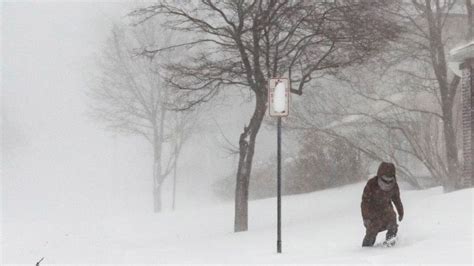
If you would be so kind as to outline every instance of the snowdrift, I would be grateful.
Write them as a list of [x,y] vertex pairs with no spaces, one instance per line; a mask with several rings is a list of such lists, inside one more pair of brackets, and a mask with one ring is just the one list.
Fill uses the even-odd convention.
[[[3,217],[2,226],[3,263],[34,263],[44,257],[42,265],[57,263],[109,263],[113,264],[124,263],[130,264],[151,263],[306,263],[316,264],[337,263],[383,264],[388,263],[413,263],[472,264],[473,189],[467,189],[443,195],[441,187],[422,191],[402,191],[401,194],[405,209],[405,217],[399,228],[399,241],[396,247],[389,248],[377,247],[365,248],[360,247],[364,232],[360,215],[360,199],[364,183],[302,195],[283,197],[283,254],[276,254],[276,198],[250,202],[250,227],[248,232],[233,233],[233,204],[226,204],[189,211],[168,212],[157,215],[130,212],[112,215],[95,215],[50,213],[42,219],[21,219],[13,217]],[[377,243],[383,242],[384,232],[378,235]]]

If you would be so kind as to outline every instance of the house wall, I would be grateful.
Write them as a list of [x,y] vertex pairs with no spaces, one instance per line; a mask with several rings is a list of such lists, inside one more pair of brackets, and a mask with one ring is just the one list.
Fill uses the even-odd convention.
[[473,139],[474,117],[473,113],[474,99],[474,58],[469,58],[461,65],[462,73],[461,89],[462,105],[462,129],[463,151],[463,170],[460,185],[463,187],[470,187],[474,182],[474,165],[473,167],[474,159]]

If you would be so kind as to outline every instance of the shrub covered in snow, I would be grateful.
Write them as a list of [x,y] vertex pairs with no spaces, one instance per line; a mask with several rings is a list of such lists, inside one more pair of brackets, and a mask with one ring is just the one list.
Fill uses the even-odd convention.
[[[302,136],[301,147],[296,157],[287,159],[282,162],[282,194],[287,195],[306,193],[353,183],[366,179],[367,175],[367,160],[355,149],[347,143],[335,139],[328,136],[311,132]],[[271,158],[263,162],[256,162],[253,167],[250,183],[249,195],[250,199],[268,198],[276,195],[276,158]],[[229,199],[233,199],[235,184],[235,175],[232,174],[214,184],[214,190],[216,194],[222,198]]]

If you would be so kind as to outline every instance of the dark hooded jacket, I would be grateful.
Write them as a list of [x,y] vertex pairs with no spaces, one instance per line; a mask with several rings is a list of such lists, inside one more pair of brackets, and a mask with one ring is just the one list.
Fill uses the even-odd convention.
[[[369,179],[364,189],[362,199],[361,206],[362,216],[365,222],[367,220],[372,224],[382,228],[391,223],[396,222],[396,215],[392,206],[392,202],[394,203],[401,220],[404,214],[403,206],[400,199],[400,192],[395,176],[395,166],[391,163],[382,162],[377,172],[377,176]],[[386,176],[393,177],[393,182],[388,186],[383,183],[382,176]]]

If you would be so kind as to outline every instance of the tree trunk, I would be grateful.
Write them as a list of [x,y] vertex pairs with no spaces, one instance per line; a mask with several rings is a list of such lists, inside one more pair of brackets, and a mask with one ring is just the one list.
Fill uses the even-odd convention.
[[249,126],[244,128],[244,132],[240,135],[239,142],[239,161],[236,179],[235,204],[234,232],[247,231],[248,229],[248,206],[249,186],[250,176],[255,147],[255,141],[263,119],[266,109],[267,94],[265,90],[263,90],[264,92],[257,96],[255,109],[250,122]]
[[153,198],[154,212],[156,213],[161,212],[162,208],[162,204],[161,195],[162,194],[161,185],[157,185],[159,186],[155,186],[153,190]]
[[474,37],[474,24],[473,11],[474,13],[472,2],[471,0],[466,0],[465,2],[468,16],[467,17],[467,23],[468,27],[467,40],[469,41],[473,39]]
[[445,117],[443,126],[444,128],[444,135],[446,151],[447,169],[447,175],[444,184],[444,189],[447,193],[456,189],[459,178],[459,169],[458,152],[456,142],[456,135],[453,126],[453,121],[451,108],[447,107],[449,110],[445,111],[444,116]]
[[176,202],[176,193],[177,175],[177,165],[179,154],[177,141],[175,144],[174,154],[175,158],[173,168],[173,194],[172,207],[173,211],[175,210]]
[[159,148],[157,148],[155,143],[155,150],[153,166],[153,188],[152,192],[153,196],[153,208],[155,213],[160,212],[162,207],[161,202],[161,183],[160,179],[161,173],[161,158],[160,160],[161,155],[159,152]]
[[454,122],[453,110],[454,104],[454,100],[459,82],[459,77],[455,76],[449,86],[448,85],[445,79],[441,80],[438,78],[441,94],[441,99],[443,118],[443,131],[445,147],[446,165],[446,175],[443,181],[444,192],[449,192],[456,189],[460,179],[458,152]]
[[453,108],[457,85],[455,77],[454,83],[448,86],[447,63],[442,35],[442,24],[440,20],[441,11],[437,6],[434,12],[431,6],[431,1],[425,0],[426,6],[426,18],[428,23],[429,31],[430,54],[432,65],[438,84],[440,92],[443,117],[443,128],[445,148],[446,158],[446,175],[444,179],[443,186],[445,191],[450,191],[454,190],[458,179],[458,168],[459,164],[457,156],[457,152],[456,135],[454,129]]
[[160,112],[160,116],[159,121],[155,121],[153,127],[154,132],[153,133],[153,151],[154,155],[153,168],[153,193],[154,211],[155,213],[160,212],[162,208],[161,195],[161,186],[165,178],[162,174],[162,164],[161,166],[162,158],[162,146],[164,142],[164,124],[166,116],[166,109],[163,108]]
[[153,146],[154,151],[153,168],[153,188],[152,192],[153,196],[153,200],[154,212],[156,213],[161,211],[161,186],[162,182],[161,169],[161,148],[160,135],[156,134],[158,133],[158,130],[155,126],[154,148]]

